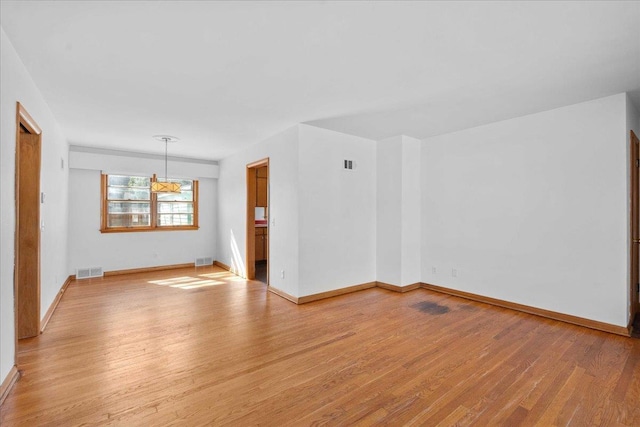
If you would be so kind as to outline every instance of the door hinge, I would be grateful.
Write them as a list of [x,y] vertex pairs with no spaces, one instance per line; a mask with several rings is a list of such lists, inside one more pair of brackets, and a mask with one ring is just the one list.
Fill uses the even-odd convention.
[[640,293],[640,283],[637,283],[636,288],[636,292],[639,293]]
[[640,168],[640,159],[636,159],[636,168]]

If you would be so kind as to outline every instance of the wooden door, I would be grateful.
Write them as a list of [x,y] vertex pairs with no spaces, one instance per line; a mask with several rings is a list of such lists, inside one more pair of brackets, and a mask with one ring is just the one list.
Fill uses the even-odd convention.
[[36,336],[40,333],[40,168],[41,156],[40,135],[29,133],[25,127],[21,125],[17,143],[16,180],[16,249],[15,280],[16,330],[18,339]]
[[256,200],[256,207],[267,207],[267,178],[257,177]]
[[265,259],[264,228],[256,228],[255,239],[255,261],[262,261]]
[[256,191],[256,206],[261,207],[267,207],[268,193],[268,169],[265,165],[265,167],[256,168],[256,180],[257,184]]
[[639,180],[640,154],[640,144],[638,138],[632,130],[630,133],[630,150],[631,154],[630,158],[631,180],[630,186],[631,208],[631,225],[630,223],[632,241],[630,255],[631,272],[630,293],[630,322],[633,322],[635,314],[640,312],[640,303],[638,289],[640,278],[640,202],[640,184]]

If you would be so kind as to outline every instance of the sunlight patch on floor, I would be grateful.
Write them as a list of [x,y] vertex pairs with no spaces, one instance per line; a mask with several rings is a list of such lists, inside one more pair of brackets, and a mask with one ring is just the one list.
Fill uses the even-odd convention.
[[236,277],[231,277],[227,279],[230,282],[241,282],[246,283],[247,281],[248,280],[242,277],[234,276]]
[[223,281],[211,279],[203,279],[199,277],[185,276],[181,276],[183,277],[178,277],[167,279],[149,281],[148,283],[154,284],[156,285],[182,289],[192,289],[213,286],[222,285],[228,282]]
[[222,278],[227,279],[231,278],[236,277],[235,275],[229,272],[217,272],[215,273],[210,273],[200,274],[199,277],[204,277],[214,279],[220,279]]

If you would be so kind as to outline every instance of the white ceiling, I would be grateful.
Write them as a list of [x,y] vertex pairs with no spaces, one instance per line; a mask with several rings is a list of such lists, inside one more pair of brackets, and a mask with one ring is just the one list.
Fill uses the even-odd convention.
[[161,154],[165,146],[150,137],[156,133],[180,136],[181,143],[170,146],[170,154],[216,160],[301,122],[375,139],[402,134],[422,138],[631,90],[636,104],[640,107],[640,2],[193,2],[1,1],[0,23],[72,144]]

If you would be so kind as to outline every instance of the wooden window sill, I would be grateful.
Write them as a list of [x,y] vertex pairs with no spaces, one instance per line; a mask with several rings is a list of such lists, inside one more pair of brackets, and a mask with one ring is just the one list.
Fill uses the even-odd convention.
[[182,226],[178,227],[169,227],[139,228],[134,227],[128,228],[109,228],[100,230],[101,233],[118,233],[141,232],[151,232],[174,231],[190,231],[197,230],[200,228],[197,226]]

